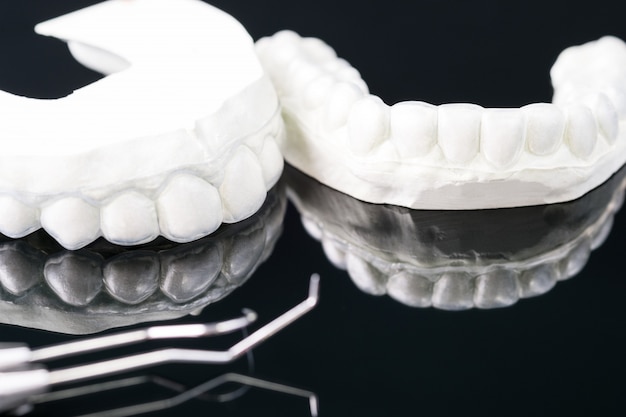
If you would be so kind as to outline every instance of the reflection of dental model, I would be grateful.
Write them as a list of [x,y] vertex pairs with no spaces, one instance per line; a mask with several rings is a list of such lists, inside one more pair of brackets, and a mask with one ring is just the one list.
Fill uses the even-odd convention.
[[156,242],[145,247],[129,250],[100,241],[80,251],[58,251],[58,247],[37,240],[38,234],[31,235],[27,240],[8,241],[0,244],[0,322],[73,334],[89,333],[146,321],[173,319],[196,311],[226,296],[245,282],[271,253],[281,232],[286,203],[284,188],[280,183],[268,193],[267,201],[255,215],[239,223],[225,226],[213,235],[188,244],[174,245],[170,242]]
[[301,38],[293,32],[286,31],[257,41],[257,52],[278,90],[288,133],[280,145],[286,160],[300,170],[330,186],[365,201],[426,209],[465,209],[510,207],[566,201],[579,197],[608,179],[626,160],[626,45],[618,39],[609,37],[563,51],[551,71],[555,92],[554,103],[531,104],[518,109],[486,109],[473,104],[448,104],[436,106],[421,102],[402,102],[389,107],[376,96],[368,95],[368,89],[358,72],[318,38]]
[[491,308],[511,305],[519,299],[543,294],[552,288],[557,281],[572,277],[584,267],[591,251],[601,245],[610,232],[613,216],[623,202],[626,168],[621,170],[605,184],[578,200],[559,204],[495,210],[459,211],[422,211],[393,206],[364,203],[322,185],[290,168],[287,172],[289,195],[301,214],[303,222],[309,234],[321,241],[328,259],[338,268],[347,270],[354,283],[365,292],[376,295],[388,294],[395,299],[410,306],[459,310],[473,307]]
[[150,241],[160,234],[175,242],[188,242],[213,232],[223,222],[237,222],[250,216],[262,205],[267,191],[277,180],[282,170],[282,158],[274,140],[283,133],[276,94],[257,59],[252,41],[241,25],[230,16],[198,0],[113,0],[42,23],[36,27],[36,32],[65,40],[76,59],[91,68],[110,75],[63,98],[42,100],[16,96],[0,91],[0,106],[3,114],[0,126],[0,233],[13,237],[20,237],[42,227],[69,250],[79,248],[101,236],[116,244],[133,245]]

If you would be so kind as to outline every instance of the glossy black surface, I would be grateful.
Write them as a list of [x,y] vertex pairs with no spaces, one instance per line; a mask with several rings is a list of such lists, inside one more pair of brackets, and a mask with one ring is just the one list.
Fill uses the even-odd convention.
[[[315,391],[319,396],[321,416],[432,416],[623,415],[626,408],[624,376],[626,369],[624,246],[626,215],[619,212],[608,240],[594,252],[582,272],[539,297],[522,300],[509,308],[455,312],[407,307],[386,296],[376,297],[358,291],[346,272],[336,269],[326,258],[319,243],[305,233],[294,206],[287,207],[283,234],[270,257],[243,286],[196,317],[186,317],[175,322],[213,321],[238,315],[242,306],[257,310],[260,324],[270,320],[305,297],[309,274],[317,271],[322,277],[321,301],[316,310],[255,350],[255,376]],[[562,48],[612,34],[626,38],[621,2],[549,2],[431,1],[409,2],[300,2],[274,0],[270,1],[219,1],[213,2],[241,20],[255,39],[287,27],[325,40],[362,72],[372,91],[390,103],[403,99],[419,99],[433,102],[472,101],[488,106],[518,106],[535,101],[550,101],[548,69]],[[0,88],[13,92],[44,97],[58,97],[98,77],[74,63],[61,43],[29,35],[34,23],[95,2],[74,0],[59,2],[24,0],[0,4]],[[153,415],[308,416],[307,400],[253,389],[236,400],[222,404],[198,400]],[[71,415],[171,395],[168,391],[148,385],[141,389],[124,389],[74,401],[65,401],[36,408],[34,415]],[[249,372],[246,361],[215,367],[180,365],[160,367],[149,371],[193,386],[227,371]],[[22,341],[35,346],[70,340],[68,336],[9,326],[0,326],[0,341]],[[228,340],[181,342],[177,346],[212,348],[227,346]],[[88,361],[131,351],[124,349],[89,356]]]

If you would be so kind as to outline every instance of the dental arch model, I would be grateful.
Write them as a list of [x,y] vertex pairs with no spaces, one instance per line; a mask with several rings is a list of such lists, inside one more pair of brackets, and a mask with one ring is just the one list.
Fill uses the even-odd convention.
[[319,39],[301,37],[293,32],[285,31],[257,41],[257,53],[279,92],[287,133],[280,145],[287,162],[323,183],[359,199],[374,203],[386,203],[420,209],[475,209],[523,206],[567,201],[579,197],[604,182],[626,162],[626,45],[618,38],[608,37],[563,51],[550,71],[555,93],[553,103],[535,103],[516,109],[486,109],[474,104],[458,103],[436,106],[418,101],[398,103],[390,107],[377,97],[369,94],[367,86],[356,70]]
[[22,237],[42,227],[67,249],[77,249],[102,236],[114,243],[130,246],[150,241],[160,234],[176,242],[189,242],[211,233],[223,222],[232,223],[247,218],[261,207],[267,191],[278,181],[284,162],[274,139],[284,133],[276,93],[255,54],[253,42],[243,27],[232,17],[198,0],[111,0],[46,22],[35,27],[38,33],[65,40],[75,58],[88,67],[110,75],[61,99],[43,100],[21,97],[0,91],[0,108],[4,109],[0,129],[0,232],[11,237]]

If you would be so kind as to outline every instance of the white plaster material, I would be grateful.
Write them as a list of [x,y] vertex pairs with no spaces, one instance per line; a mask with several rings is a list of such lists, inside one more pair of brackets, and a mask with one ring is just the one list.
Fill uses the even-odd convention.
[[604,182],[626,162],[626,44],[617,38],[608,37],[563,51],[550,71],[555,92],[553,103],[535,103],[516,109],[486,109],[475,104],[455,103],[434,106],[420,101],[399,103],[389,106],[368,93],[367,87],[357,71],[318,38],[302,38],[293,32],[283,31],[257,42],[257,53],[278,90],[288,133],[279,144],[288,163],[325,184],[364,201],[424,209],[475,209],[525,206],[567,201],[577,198]]
[[[0,233],[13,237],[23,236],[37,229],[40,223],[67,249],[77,249],[102,235],[124,245],[139,244],[161,233],[179,242],[191,241],[214,231],[222,221],[238,222],[259,209],[269,188],[278,180],[283,164],[276,146],[269,143],[284,134],[276,91],[259,63],[252,40],[243,27],[231,16],[199,0],[110,0],[37,25],[36,32],[65,41],[76,59],[88,67],[104,73],[105,77],[62,98],[43,100],[17,96],[0,91],[0,107],[4,116],[0,131],[0,214],[9,214],[14,221],[0,220]],[[256,141],[262,144],[257,153],[250,151],[246,143]],[[241,152],[246,154],[245,162],[255,166],[249,170],[241,168]],[[241,195],[252,188],[254,197]],[[221,206],[229,208],[222,214]]]

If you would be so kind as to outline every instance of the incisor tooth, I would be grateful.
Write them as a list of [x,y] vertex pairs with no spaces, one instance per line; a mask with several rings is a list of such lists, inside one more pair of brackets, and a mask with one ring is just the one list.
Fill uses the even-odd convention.
[[438,118],[436,106],[427,103],[415,101],[399,102],[392,106],[390,112],[390,139],[394,144],[398,150],[399,154],[404,157],[409,158],[424,156],[430,151],[437,141],[437,124]]
[[509,306],[515,303],[519,299],[518,286],[515,272],[511,270],[497,270],[478,276],[475,281],[474,303],[477,308],[493,308]]
[[138,304],[148,298],[157,290],[159,286],[158,282],[160,269],[159,261],[156,254],[152,252],[147,252],[143,254],[136,251],[119,255],[108,261],[103,269],[104,283],[110,295],[114,298],[124,303],[133,305]]
[[155,206],[151,200],[145,196],[135,191],[130,191],[124,193],[117,197],[101,210],[101,226],[102,232],[107,240],[113,243],[124,245],[130,245],[146,243],[157,237],[159,233],[159,228]]
[[75,306],[86,306],[98,295],[103,285],[101,265],[102,260],[93,255],[92,256],[78,255],[68,252],[62,252],[61,254],[48,259],[44,268],[44,277],[50,288],[66,303]]
[[449,272],[442,275],[435,283],[433,289],[432,305],[437,308],[448,310],[465,310],[473,307],[473,285],[470,275],[463,273],[453,273]]
[[432,283],[426,278],[403,271],[390,277],[387,286],[388,295],[394,299],[404,304],[414,307],[428,307],[432,305]]
[[509,166],[515,163],[520,155],[524,146],[525,134],[525,120],[524,113],[518,109],[486,109],[483,113],[480,132],[480,147],[481,151],[487,160],[495,166],[501,168]]
[[591,111],[588,107],[581,105],[573,105],[567,108],[567,121],[565,137],[572,153],[578,157],[583,159],[589,157],[593,151],[595,147],[597,139],[597,127],[595,119]]
[[263,147],[261,151],[258,155],[259,160],[263,174],[263,178],[267,189],[268,189],[277,183],[283,171],[284,165],[284,160],[281,152],[276,142],[273,138],[268,136],[264,140]]
[[565,116],[561,110],[555,105],[546,103],[536,103],[522,107],[527,119],[526,128],[526,141],[529,151],[536,155],[547,155],[556,152],[562,142],[565,129]]
[[52,236],[63,246],[67,249],[72,250],[82,247],[96,239],[98,237],[100,229],[100,214],[98,209],[77,197],[66,197],[52,203],[42,209],[41,218],[41,223],[44,229]]
[[594,115],[598,125],[599,130],[610,144],[614,143],[617,137],[619,130],[619,121],[617,113],[614,106],[605,94],[599,93],[591,96],[586,99],[585,102],[590,108]]
[[364,260],[357,256],[348,252],[346,256],[346,267],[349,275],[357,287],[364,292],[373,295],[384,295],[386,292],[386,279],[381,272],[377,270]]
[[0,233],[12,238],[20,238],[39,228],[40,227],[39,212],[34,208],[27,206],[9,195],[2,195],[0,198]]
[[351,150],[358,155],[366,155],[379,144],[388,136],[389,126],[389,107],[383,103],[381,99],[375,96],[367,96],[355,102],[352,108],[348,120],[349,141]]
[[480,125],[482,116],[483,108],[477,105],[464,103],[455,103],[438,106],[438,139],[439,145],[446,159],[454,163],[465,163],[471,161],[477,154],[479,150],[479,141]]

